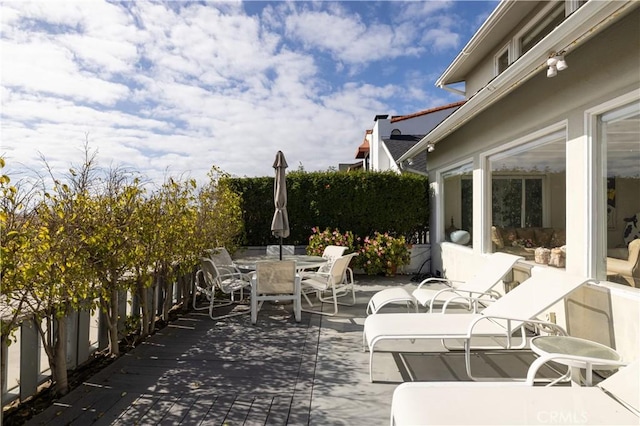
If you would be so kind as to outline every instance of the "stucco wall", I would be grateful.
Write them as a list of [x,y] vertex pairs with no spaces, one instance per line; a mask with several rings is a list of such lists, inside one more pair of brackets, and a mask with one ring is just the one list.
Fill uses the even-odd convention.
[[[637,359],[640,355],[640,322],[636,320],[640,317],[640,290],[608,282],[602,282],[597,284],[586,284],[573,292],[564,300],[551,307],[538,317],[542,320],[548,320],[548,313],[554,313],[557,323],[565,328],[570,335],[596,341],[616,349],[627,362]],[[450,243],[442,243],[441,248],[447,277],[456,280],[467,280],[472,277],[477,269],[486,259],[486,255],[480,255],[465,247]],[[531,274],[531,262],[517,263],[513,278],[520,283]],[[496,290],[504,291],[503,286],[498,286]]]
[[[588,277],[594,272],[595,230],[594,223],[603,223],[606,219],[593,210],[592,200],[599,196],[593,187],[590,142],[585,113],[625,94],[636,98],[640,84],[640,28],[637,24],[640,19],[640,12],[637,8],[627,16],[566,56],[569,68],[548,79],[543,69],[505,98],[479,115],[436,145],[436,149],[429,157],[432,183],[436,178],[438,170],[442,171],[466,158],[474,157],[474,190],[477,182],[482,182],[481,154],[548,128],[565,128],[567,137],[566,156],[566,187],[554,180],[559,187],[552,189],[565,193],[566,219],[559,210],[551,213],[553,226],[566,223],[568,248],[566,272]],[[613,346],[628,360],[637,359],[640,351],[640,290],[604,281],[597,285],[590,285],[576,291],[569,298],[550,309],[556,316],[558,323],[567,327],[570,334],[598,341]],[[436,214],[443,208],[438,203],[438,191],[434,191],[436,197],[432,202],[431,236],[432,248],[432,270],[442,272],[454,279],[463,279],[469,275],[482,257],[483,246],[489,247],[489,207],[478,196],[474,200],[474,229],[483,231],[483,245],[474,243],[473,249],[448,243],[441,243],[446,222],[441,220],[439,229],[436,225]],[[635,192],[635,206],[638,192],[637,185],[620,182],[620,209],[633,209],[626,204],[633,200],[624,194]]]
[[[640,32],[637,25],[640,13],[638,9],[566,57],[569,67],[554,78],[547,78],[545,72],[541,71],[505,98],[482,113],[436,145],[436,150],[429,155],[430,180],[436,181],[436,171],[463,159],[473,156],[476,169],[480,166],[480,154],[508,143],[551,125],[561,124],[567,127],[567,151],[566,208],[567,238],[572,242],[573,250],[568,254],[567,268],[575,273],[586,273],[588,260],[585,253],[591,242],[587,234],[588,227],[586,211],[590,210],[588,195],[592,189],[589,180],[587,138],[585,134],[585,111],[609,100],[637,89],[640,85],[638,54],[640,50]],[[431,230],[432,242],[442,241],[446,221],[441,222],[443,228],[437,228],[436,218],[439,207],[433,202]],[[474,229],[485,231],[484,240],[489,241],[488,227],[478,222],[483,220],[483,214],[474,207]],[[433,246],[433,268],[441,268],[439,249]],[[482,250],[481,244],[474,244],[475,249]],[[559,219],[553,218],[554,226]],[[474,231],[474,238],[479,234]]]

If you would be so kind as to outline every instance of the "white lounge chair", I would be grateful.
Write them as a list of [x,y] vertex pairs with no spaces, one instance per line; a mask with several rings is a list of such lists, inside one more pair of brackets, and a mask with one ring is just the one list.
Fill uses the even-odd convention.
[[[364,323],[363,343],[370,350],[370,380],[373,381],[373,356],[377,344],[386,340],[407,340],[438,339],[446,347],[446,340],[457,339],[464,341],[465,360],[467,373],[472,380],[481,380],[472,376],[470,364],[471,339],[478,337],[492,338],[498,344],[490,347],[475,347],[479,349],[493,349],[497,348],[510,349],[526,347],[525,323],[543,325],[566,334],[562,329],[554,324],[533,320],[536,316],[589,280],[585,278],[552,271],[548,268],[533,268],[532,276],[506,294],[479,313],[444,314],[412,313],[393,313],[367,316]],[[513,334],[520,330],[520,345],[513,345]]]
[[[462,301],[466,303],[471,300],[475,302],[468,308],[476,313],[483,299],[494,299],[500,297],[500,294],[492,289],[501,282],[505,275],[509,273],[517,261],[525,259],[522,257],[499,252],[490,255],[471,280],[464,282],[454,281],[444,278],[428,278],[422,281],[412,293],[401,287],[382,290],[373,295],[368,304],[367,309],[368,314],[376,313],[385,306],[390,304],[405,303],[408,307],[418,311],[418,304],[428,308],[431,313],[436,303],[441,304]],[[432,284],[445,284],[447,288],[426,288]],[[473,299],[468,299],[470,295]]]
[[[338,305],[343,305],[352,306],[355,302],[355,294],[353,274],[348,266],[352,258],[358,254],[352,253],[336,258],[327,272],[305,272],[302,277],[302,294],[310,306],[314,306],[307,295],[308,292],[315,293],[318,299],[322,302],[332,302],[334,307],[333,312],[326,312],[308,309],[303,309],[303,311],[331,316],[337,314],[338,310]],[[338,302],[338,298],[351,294],[351,302]],[[331,292],[331,298],[322,295],[326,292]]]
[[533,379],[539,367],[560,356],[552,354],[538,359],[530,366],[526,383],[486,382],[482,383],[464,382],[415,382],[403,383],[396,388],[393,395],[390,420],[391,426],[448,425],[471,424],[477,425],[556,424],[594,424],[605,425],[640,424],[640,363],[636,361],[620,370],[594,387],[559,386],[555,387],[533,386]]
[[301,319],[301,292],[300,277],[296,272],[296,261],[265,261],[256,263],[256,272],[252,278],[251,297],[251,323],[256,325],[258,312],[265,301],[285,301],[289,300],[293,301],[293,308],[295,319],[299,323]]

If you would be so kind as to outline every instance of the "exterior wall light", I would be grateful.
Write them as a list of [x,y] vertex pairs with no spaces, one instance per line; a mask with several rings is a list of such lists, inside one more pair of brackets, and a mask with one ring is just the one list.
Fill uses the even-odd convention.
[[433,152],[435,149],[435,144],[431,143],[428,143],[427,146],[427,152]]
[[556,76],[558,71],[562,71],[568,68],[567,64],[562,53],[557,53],[547,59],[547,67],[548,65],[547,73],[547,77],[551,78]]

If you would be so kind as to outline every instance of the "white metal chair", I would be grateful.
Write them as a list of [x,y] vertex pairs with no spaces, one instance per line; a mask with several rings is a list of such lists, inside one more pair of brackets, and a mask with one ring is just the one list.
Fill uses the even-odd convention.
[[[410,382],[399,385],[393,393],[390,420],[392,426],[480,424],[622,424],[640,424],[640,363],[636,361],[620,370],[594,387],[577,387],[573,386],[551,387],[533,386],[536,373],[540,367],[548,362],[562,358],[578,359],[587,362],[591,360],[601,364],[603,360],[563,355],[551,354],[535,360],[529,368],[526,383],[486,382],[482,383],[464,382]],[[429,401],[438,403],[424,404]]]
[[317,272],[328,272],[330,269],[333,262],[339,257],[343,256],[348,247],[344,246],[328,245],[330,246],[326,246],[323,252],[322,257],[328,260],[328,262],[319,268]]
[[[377,313],[380,309],[387,305],[397,303],[405,303],[409,308],[413,307],[417,313],[418,304],[429,308],[429,312],[433,312],[435,304],[455,303],[457,302],[468,303],[473,300],[473,304],[468,306],[469,310],[477,312],[483,301],[499,298],[501,294],[492,289],[503,280],[504,276],[510,272],[517,261],[525,259],[522,257],[499,252],[490,255],[472,279],[466,282],[453,281],[445,278],[428,278],[422,281],[412,293],[401,287],[385,289],[374,294],[367,305],[367,314]],[[431,284],[445,284],[446,288],[426,288]]]
[[[333,312],[325,312],[307,309],[303,311],[325,315],[335,315],[338,311],[338,305],[343,305],[352,306],[355,302],[355,294],[353,274],[349,267],[349,263],[356,253],[352,253],[336,258],[327,272],[308,272],[303,274],[302,281],[302,294],[310,306],[314,305],[307,296],[307,292],[315,293],[320,302],[332,302],[334,307]],[[338,302],[338,298],[351,294],[352,303]],[[323,296],[325,292],[331,292],[331,296],[327,297]]]
[[[370,354],[370,378],[372,382],[373,356],[377,344],[386,340],[410,340],[435,339],[441,341],[444,347],[448,348],[446,341],[463,341],[467,374],[473,380],[481,380],[472,376],[470,363],[471,357],[471,340],[477,338],[489,338],[495,341],[496,345],[483,347],[473,346],[479,349],[524,349],[527,344],[525,325],[544,327],[566,335],[564,330],[555,324],[534,320],[536,316],[588,281],[586,278],[561,273],[544,268],[533,268],[531,277],[510,291],[479,313],[441,314],[415,313],[392,313],[377,315],[369,315],[364,321],[363,344],[368,346]],[[521,337],[519,345],[513,345],[514,335],[518,330]]]
[[[269,256],[279,256],[280,252],[280,246],[278,245],[268,245],[266,249],[266,254]],[[295,253],[295,246],[293,245],[283,245],[282,248],[282,254],[285,255],[294,255]]]
[[265,301],[285,301],[289,300],[293,301],[293,308],[295,319],[299,323],[301,319],[301,292],[300,277],[296,273],[296,261],[265,261],[256,263],[256,272],[252,278],[251,297],[251,323],[256,325],[258,312]]
[[[209,309],[209,316],[213,319],[220,319],[248,313],[250,311],[236,312],[213,317],[213,312],[215,308],[227,306],[236,303],[235,297],[235,293],[239,291],[240,295],[239,301],[243,299],[243,290],[251,286],[251,282],[246,280],[244,276],[239,276],[234,273],[221,272],[224,270],[219,270],[211,259],[203,257],[201,260],[201,267],[196,276],[196,289],[204,295],[210,303],[208,307],[199,308],[195,306],[195,296],[194,299],[194,309],[198,310]],[[219,291],[229,296],[229,300],[216,300],[216,292]]]
[[225,247],[217,247],[217,248],[206,250],[207,253],[216,266],[220,272],[234,275],[240,277],[246,281],[250,281],[252,273],[245,273],[240,270]]

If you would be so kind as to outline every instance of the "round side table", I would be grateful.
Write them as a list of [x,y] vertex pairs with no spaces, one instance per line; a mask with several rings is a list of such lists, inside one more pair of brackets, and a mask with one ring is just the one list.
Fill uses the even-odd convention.
[[[604,361],[609,361],[622,362],[621,355],[611,348],[599,343],[575,337],[567,336],[538,336],[531,339],[530,346],[532,351],[539,355],[555,354],[580,356],[601,359]],[[600,365],[596,363],[589,365],[584,361],[568,359],[558,359],[553,361],[565,365],[573,369],[578,369],[582,368],[586,369],[586,377],[585,382],[587,386],[592,386],[593,367],[596,366],[606,369],[617,368],[607,364]]]

